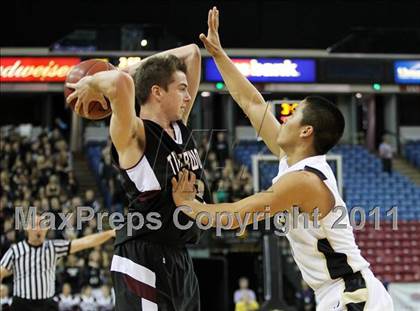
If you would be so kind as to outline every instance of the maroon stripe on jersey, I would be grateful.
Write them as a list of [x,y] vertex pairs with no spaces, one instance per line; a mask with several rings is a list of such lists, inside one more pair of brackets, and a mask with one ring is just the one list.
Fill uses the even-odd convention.
[[128,289],[138,296],[142,298],[144,298],[154,303],[157,303],[156,294],[156,289],[147,284],[146,284],[135,279],[126,274],[122,274],[123,276],[124,281],[127,285]]
[[152,190],[150,191],[141,192],[138,196],[137,199],[139,202],[145,202],[153,198],[161,192],[161,190]]

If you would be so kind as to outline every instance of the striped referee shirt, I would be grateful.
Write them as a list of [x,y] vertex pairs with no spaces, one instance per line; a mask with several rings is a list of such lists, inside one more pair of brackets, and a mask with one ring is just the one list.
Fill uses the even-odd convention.
[[53,297],[55,293],[55,276],[57,259],[64,256],[68,255],[71,242],[67,240],[45,240],[43,244],[36,246],[30,245],[26,239],[11,246],[0,261],[0,265],[13,273],[14,280],[13,285],[13,296],[31,300],[40,299],[47,299]]

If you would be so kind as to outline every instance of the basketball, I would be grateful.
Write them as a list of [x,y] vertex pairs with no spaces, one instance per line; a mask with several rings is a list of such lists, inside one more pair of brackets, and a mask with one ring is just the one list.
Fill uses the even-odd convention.
[[[86,76],[92,75],[98,72],[117,69],[113,65],[105,61],[100,60],[96,59],[90,59],[80,63],[72,68],[72,69],[68,74],[66,79],[66,83],[76,83],[82,78]],[[110,115],[112,111],[108,99],[106,99],[108,103],[108,109],[103,109],[102,105],[97,101],[90,103],[89,108],[89,116],[85,117],[89,119],[96,120],[102,119]],[[65,86],[63,91],[66,99],[74,90]],[[75,99],[68,105],[74,110],[77,99]]]

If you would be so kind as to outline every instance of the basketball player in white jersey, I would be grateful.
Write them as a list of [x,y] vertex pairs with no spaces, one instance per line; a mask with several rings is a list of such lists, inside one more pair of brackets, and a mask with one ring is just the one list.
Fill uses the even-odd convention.
[[[362,257],[356,244],[347,213],[339,223],[345,227],[340,229],[333,226],[343,213],[332,210],[336,207],[346,207],[338,191],[336,179],[326,160],[326,154],[341,138],[344,128],[344,118],[336,106],[323,98],[314,96],[308,97],[301,102],[293,115],[280,125],[271,112],[260,93],[242,75],[222,49],[218,34],[218,11],[215,7],[209,12],[208,27],[208,35],[201,34],[200,38],[216,63],[232,96],[248,116],[252,124],[272,152],[280,158],[279,173],[273,180],[273,185],[266,192],[258,193],[235,203],[209,204],[204,205],[194,200],[190,194],[194,192],[194,174],[187,171],[181,172],[178,181],[172,180],[174,190],[173,197],[177,206],[187,206],[185,213],[194,219],[201,212],[210,213],[213,225],[217,215],[225,212],[241,216],[232,220],[232,229],[239,226],[239,221],[252,222],[254,217],[245,218],[247,213],[264,212],[269,208],[270,216],[286,211],[293,212],[291,207],[297,206],[299,214],[297,225],[292,227],[286,235],[293,251],[293,255],[304,279],[315,292],[318,311],[359,310],[393,310],[392,300],[380,281],[375,278],[369,267],[369,263]],[[317,209],[319,213],[317,228],[312,222],[305,228],[303,220],[303,213],[311,214]],[[221,223],[227,226],[229,217],[221,217]]]

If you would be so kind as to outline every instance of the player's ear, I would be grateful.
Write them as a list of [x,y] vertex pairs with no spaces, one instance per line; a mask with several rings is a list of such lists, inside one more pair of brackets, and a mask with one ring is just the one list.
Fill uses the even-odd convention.
[[303,126],[300,134],[300,137],[308,137],[312,135],[313,133],[313,127],[309,125],[305,125],[307,126]]
[[159,85],[153,85],[151,88],[151,92],[150,92],[152,96],[153,96],[159,100],[160,99],[162,95],[162,91]]

